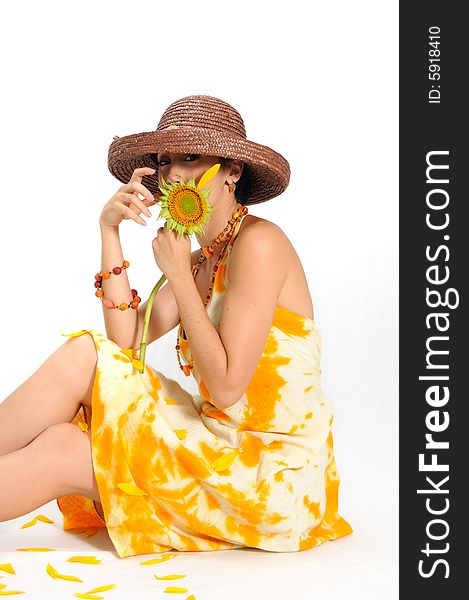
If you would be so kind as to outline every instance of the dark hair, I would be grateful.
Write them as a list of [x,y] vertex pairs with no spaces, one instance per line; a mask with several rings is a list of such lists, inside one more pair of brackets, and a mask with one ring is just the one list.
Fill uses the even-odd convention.
[[[244,205],[245,201],[249,198],[251,186],[250,183],[250,177],[247,164],[243,163],[243,169],[242,174],[240,178],[236,183],[235,194],[235,198],[240,204]],[[218,157],[221,163],[221,167],[223,168],[229,165],[233,159],[222,157]]]
[[[240,178],[236,183],[235,194],[235,198],[240,204],[244,205],[245,201],[248,200],[251,191],[250,176],[248,166],[244,162],[242,174]],[[217,157],[220,161],[222,169],[223,168],[229,165],[233,159],[222,157]],[[151,161],[157,169],[158,165],[157,153],[151,153],[150,156]]]

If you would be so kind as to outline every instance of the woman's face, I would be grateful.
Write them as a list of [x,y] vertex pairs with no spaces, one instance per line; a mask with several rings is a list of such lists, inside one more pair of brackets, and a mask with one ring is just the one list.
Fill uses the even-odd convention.
[[161,176],[167,181],[173,183],[177,183],[180,177],[186,182],[193,177],[197,183],[204,172],[211,166],[217,162],[217,157],[193,154],[179,154],[162,152],[157,155],[160,185],[162,183]]
[[[161,176],[168,182],[173,183],[178,183],[180,176],[187,183],[189,179],[194,178],[196,184],[198,183],[203,173],[216,163],[220,162],[218,156],[213,156],[193,154],[181,154],[161,152],[157,154],[159,184],[162,185]],[[224,168],[220,168],[216,174],[210,181],[208,185],[213,186],[212,196],[216,197],[222,194],[227,177],[233,167],[233,164]],[[233,161],[239,163],[238,168],[242,164],[240,161]]]

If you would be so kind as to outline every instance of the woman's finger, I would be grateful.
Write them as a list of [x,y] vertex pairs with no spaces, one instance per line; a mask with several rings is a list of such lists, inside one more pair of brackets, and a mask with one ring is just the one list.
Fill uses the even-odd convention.
[[152,214],[149,210],[144,202],[138,198],[136,194],[126,193],[124,195],[125,201],[129,203],[130,207],[138,214],[143,213],[147,216],[151,218]]
[[156,169],[148,167],[140,167],[142,168],[137,168],[134,170],[129,182],[136,182],[141,183],[142,180],[144,176],[153,175],[156,171]]
[[137,195],[141,194],[143,196],[142,200],[151,204],[155,204],[157,202],[155,198],[151,192],[143,184],[133,181],[135,182],[129,182],[125,187],[125,192],[135,193]]
[[146,226],[148,224],[147,223],[144,219],[140,217],[134,208],[135,207],[129,206],[124,204],[123,213],[124,216],[127,216],[127,218],[130,218],[139,223]]

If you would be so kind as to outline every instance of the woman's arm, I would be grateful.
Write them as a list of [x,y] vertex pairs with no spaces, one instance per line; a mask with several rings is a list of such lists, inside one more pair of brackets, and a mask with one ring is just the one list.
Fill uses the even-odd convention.
[[[143,328],[143,323],[148,299],[136,309],[129,308],[123,311],[102,306],[106,332],[107,337],[122,348],[132,348],[139,350]],[[177,305],[171,288],[165,283],[156,295],[153,303],[146,342],[147,346],[176,326],[180,321]],[[121,266],[124,260],[118,227],[106,226],[100,222],[100,227],[102,239],[102,253],[101,270],[111,271],[115,266]],[[116,304],[124,302],[129,303],[132,299],[131,289],[126,268],[118,275],[113,275],[108,279],[102,279],[103,297],[111,300]],[[191,265],[195,264],[199,255],[199,251],[194,251],[191,256]],[[155,272],[155,284],[157,280],[157,272]]]
[[[177,325],[180,321],[178,306],[171,287],[167,281],[160,289],[155,296],[151,310],[146,342],[147,346],[167,333]],[[140,346],[143,329],[143,323],[148,301],[148,299],[138,307],[138,321],[137,332],[132,343],[131,347],[138,350]],[[196,263],[200,253],[200,248],[191,253],[191,267]]]
[[190,341],[191,353],[214,405],[221,409],[231,406],[241,398],[255,372],[271,326],[278,297],[287,275],[287,264],[283,234],[279,228],[270,222],[256,222],[240,232],[231,252],[228,274],[228,285],[220,319],[219,334],[211,322],[198,292],[190,271],[182,271],[170,281],[187,337]]
[[[107,337],[122,348],[129,348],[135,335],[138,321],[136,309],[129,308],[124,311],[108,308],[102,304],[106,333]],[[118,227],[104,225],[100,221],[100,226],[102,242],[102,250],[101,271],[111,271],[114,267],[122,265],[124,259],[120,239]],[[102,282],[103,298],[109,299],[117,305],[124,302],[128,304],[132,299],[132,295],[127,274],[127,269],[123,269],[119,275],[113,275],[107,280],[103,278]]]

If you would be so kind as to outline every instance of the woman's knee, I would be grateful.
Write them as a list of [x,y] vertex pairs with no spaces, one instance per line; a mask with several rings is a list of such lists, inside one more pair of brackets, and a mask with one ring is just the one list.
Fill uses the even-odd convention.
[[77,425],[70,423],[59,423],[47,427],[42,433],[38,435],[35,441],[40,442],[44,450],[51,453],[57,453],[58,457],[64,456],[64,451],[68,449],[72,440],[74,440],[76,430],[83,433]]
[[49,459],[51,466],[55,471],[57,486],[57,495],[78,494],[90,497],[97,497],[97,486],[92,463],[90,435],[80,429],[77,425],[70,423],[60,423],[49,427],[35,439],[39,452],[43,452]]
[[84,334],[68,338],[62,345],[62,348],[69,350],[67,348],[73,349],[74,353],[78,352],[80,356],[83,360],[87,360],[91,363],[95,364],[97,361],[97,352],[94,340],[91,334],[85,332]]
[[91,397],[97,365],[97,352],[93,338],[90,334],[82,334],[84,335],[68,338],[60,348],[57,358],[58,362],[54,364],[54,371],[61,384],[66,386],[74,396],[79,398],[80,402],[90,407],[91,405]]

